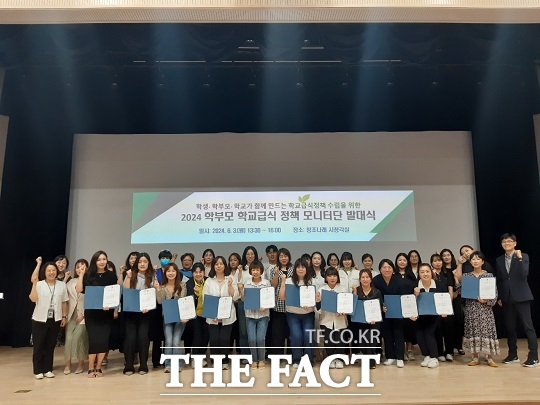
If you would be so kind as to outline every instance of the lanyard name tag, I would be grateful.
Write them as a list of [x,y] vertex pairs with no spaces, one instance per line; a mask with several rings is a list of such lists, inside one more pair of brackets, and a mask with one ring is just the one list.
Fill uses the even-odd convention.
[[53,309],[52,307],[48,309],[47,315],[47,319],[53,319],[54,317],[54,307]]

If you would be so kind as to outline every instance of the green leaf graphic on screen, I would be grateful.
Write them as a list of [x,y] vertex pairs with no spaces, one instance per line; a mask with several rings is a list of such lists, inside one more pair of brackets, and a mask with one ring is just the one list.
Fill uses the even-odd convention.
[[310,194],[307,194],[302,197],[298,197],[299,202],[304,203],[308,201],[310,197]]
[[132,223],[133,224],[141,215],[152,203],[156,199],[160,192],[149,192],[147,193],[134,193],[133,200]]

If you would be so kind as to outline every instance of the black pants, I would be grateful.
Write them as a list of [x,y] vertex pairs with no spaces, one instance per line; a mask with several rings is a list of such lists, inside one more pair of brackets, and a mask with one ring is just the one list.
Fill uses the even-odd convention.
[[519,317],[528,341],[528,346],[529,352],[528,357],[534,360],[538,360],[538,345],[537,336],[533,324],[531,314],[531,301],[517,302],[512,300],[503,303],[503,310],[507,332],[508,341],[509,355],[517,356],[517,330],[516,319]]
[[345,329],[336,330],[328,328],[325,326],[321,326],[324,333],[325,344],[325,349],[327,356],[338,354],[347,354],[348,350],[345,344],[342,340],[342,333]]
[[230,337],[232,329],[232,324],[228,325],[223,325],[221,322],[216,325],[208,325],[208,329],[210,342],[210,350],[211,354],[221,354],[227,356],[229,353]]
[[416,335],[418,344],[421,350],[422,356],[428,356],[432,358],[437,358],[439,354],[435,334],[436,329],[439,322],[439,316],[429,315],[422,315],[417,319],[416,324]]
[[161,357],[162,351],[161,347],[164,341],[164,334],[162,308],[162,304],[157,304],[156,309],[149,312],[148,314],[150,315],[149,338],[152,343],[152,363],[154,368],[161,367],[160,359]]
[[464,329],[464,306],[462,297],[459,296],[452,301],[454,315],[453,317],[454,321],[454,346],[456,350],[462,350],[463,348],[462,341],[463,343]]
[[284,347],[288,338],[290,333],[287,320],[286,313],[277,311],[271,310],[271,347],[268,347],[268,354],[283,354],[285,351]]
[[40,322],[32,320],[33,355],[33,368],[34,374],[46,373],[53,370],[53,363],[54,351],[60,327],[60,321],[55,322],[54,319],[49,319],[45,322]]
[[381,348],[380,323],[370,324],[362,324],[358,323],[359,326],[358,335],[354,336],[354,340],[358,340],[358,347],[361,347],[360,351],[364,354],[374,354],[381,353]]
[[197,355],[205,354],[206,352],[209,340],[209,336],[208,325],[205,318],[197,316],[197,318],[190,321],[189,323],[193,323],[193,347],[190,354]]
[[438,351],[439,356],[444,356],[448,354],[453,355],[455,344],[455,333],[454,328],[455,324],[454,315],[449,315],[445,317],[441,317],[436,330],[436,335]]
[[184,331],[181,338],[184,342],[185,353],[187,354],[191,354],[191,346],[193,346],[193,327],[194,323],[191,321],[186,323]]
[[[359,354],[361,349],[357,348],[362,345],[357,345],[353,342],[358,339],[359,333],[361,325],[359,323],[353,322],[352,323],[351,316],[352,315],[347,315],[348,324],[348,328],[346,328],[350,331],[352,338],[352,339],[349,345],[350,345],[352,355],[353,354]],[[348,350],[347,353],[345,354],[348,354]]]
[[151,312],[148,313],[124,312],[125,324],[125,338],[124,345],[125,367],[125,371],[134,371],[134,354],[138,351],[139,353],[140,365],[139,367],[140,371],[148,371],[147,363],[149,354],[149,346],[150,342],[149,335],[149,329],[151,321]]
[[404,331],[405,319],[399,319],[385,318],[382,323],[381,330],[384,342],[385,355],[387,359],[391,359],[404,360]]

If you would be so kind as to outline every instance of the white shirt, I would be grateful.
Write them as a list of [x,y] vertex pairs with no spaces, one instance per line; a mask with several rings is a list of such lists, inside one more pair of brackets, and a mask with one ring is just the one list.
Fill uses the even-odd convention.
[[[234,290],[233,297],[233,301],[238,300],[239,296],[238,287],[236,277],[230,276],[226,276],[224,280],[220,282],[215,278],[207,278],[204,285],[203,292],[203,300],[205,295],[210,295],[218,297],[225,297],[230,296],[228,288],[228,279],[230,278],[233,280],[232,285]],[[231,314],[229,318],[224,319],[220,320],[223,325],[228,325],[234,323],[236,320],[236,313],[234,305],[231,305]],[[206,318],[206,322],[211,325],[216,325],[219,323],[213,319]]]
[[339,274],[340,280],[339,284],[346,288],[348,290],[345,292],[352,292],[352,287],[360,285],[359,279],[360,271],[354,268],[347,272],[343,268],[339,268]]
[[[337,314],[331,312],[321,311],[320,322],[320,326],[324,326],[330,329],[343,329],[347,327],[347,316],[340,316]],[[338,293],[345,293],[350,292],[342,285],[338,283],[333,290],[326,284],[321,287],[320,290],[324,290],[331,291]],[[353,299],[358,299],[355,295]]]
[[316,273],[314,278],[312,278],[313,283],[317,286],[317,290],[322,286],[326,284],[324,277],[322,277],[321,272],[317,272],[319,273]]
[[36,285],[36,290],[38,298],[33,312],[32,319],[39,322],[46,322],[48,311],[52,300],[52,305],[54,309],[54,313],[55,321],[61,321],[62,317],[62,303],[68,301],[69,299],[65,283],[61,281],[55,280],[55,286],[49,286],[45,280],[41,280]]

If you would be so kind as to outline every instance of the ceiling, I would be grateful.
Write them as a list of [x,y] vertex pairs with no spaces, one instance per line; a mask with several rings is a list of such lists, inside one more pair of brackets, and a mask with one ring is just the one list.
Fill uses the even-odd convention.
[[459,23],[540,23],[540,3],[536,0],[289,0],[86,0],[0,0],[0,24],[122,23],[197,22],[211,23],[236,22],[366,22]]

